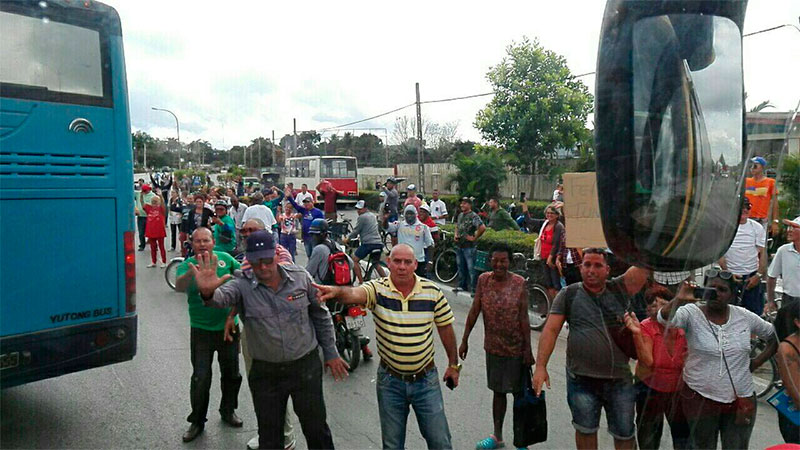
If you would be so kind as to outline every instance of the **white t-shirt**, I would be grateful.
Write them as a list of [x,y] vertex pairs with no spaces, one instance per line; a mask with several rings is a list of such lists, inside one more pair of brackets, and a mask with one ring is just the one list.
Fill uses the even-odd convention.
[[295,197],[295,201],[298,205],[302,205],[304,199],[307,198],[312,199],[313,202],[313,195],[308,191],[304,193],[301,191],[297,193]]
[[[753,333],[765,339],[774,334],[773,326],[748,310],[737,306],[729,306],[729,317],[727,322],[721,326],[707,321],[706,316],[696,304],[686,304],[677,309],[671,323],[665,320],[660,311],[656,319],[664,326],[672,326],[684,329],[688,347],[682,378],[690,388],[705,397],[718,402],[731,403],[737,398],[734,394],[725,364],[726,360],[738,397],[750,397],[755,390],[752,375],[749,370],[750,358],[750,337]],[[725,356],[723,361],[722,350]]]
[[406,244],[412,247],[416,258],[418,262],[425,262],[425,249],[433,245],[433,239],[429,227],[418,220],[412,225],[407,224],[404,219],[403,221],[388,223],[387,232],[397,236],[398,244]]
[[272,211],[264,205],[255,204],[248,207],[244,212],[242,219],[242,225],[251,219],[260,219],[264,224],[267,230],[271,230],[272,226],[277,223]]
[[440,225],[444,225],[446,222],[446,220],[439,217],[448,214],[447,210],[446,205],[442,200],[432,200],[429,204],[431,211],[431,216],[434,220],[434,222]]
[[776,253],[772,262],[768,270],[768,276],[774,278],[782,278],[783,282],[783,292],[788,295],[794,297],[800,297],[800,253],[794,247],[794,243],[789,242],[780,247]]
[[765,247],[766,237],[766,233],[764,227],[752,219],[748,219],[744,224],[739,224],[736,235],[730,247],[726,253],[725,258],[728,270],[734,274],[739,276],[748,275],[758,270],[758,261],[759,248]]

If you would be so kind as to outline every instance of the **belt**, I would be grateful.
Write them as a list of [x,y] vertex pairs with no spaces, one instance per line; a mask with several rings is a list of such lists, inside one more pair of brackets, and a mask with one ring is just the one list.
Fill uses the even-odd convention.
[[380,367],[384,368],[390,375],[403,381],[411,383],[416,382],[424,378],[427,373],[435,369],[435,363],[433,359],[424,367],[419,371],[415,373],[411,374],[404,374],[397,371],[391,367],[382,359],[380,362]]

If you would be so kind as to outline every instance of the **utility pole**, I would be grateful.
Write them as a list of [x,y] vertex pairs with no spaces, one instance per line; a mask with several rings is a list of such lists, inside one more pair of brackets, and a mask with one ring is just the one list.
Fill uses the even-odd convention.
[[276,147],[275,142],[275,132],[276,131],[272,130],[271,149],[271,154],[272,156],[271,161],[271,166],[277,166],[275,155],[275,151]]
[[416,83],[416,98],[417,130],[418,158],[418,168],[419,178],[418,182],[419,188],[418,192],[425,193],[424,180],[424,145],[422,139],[422,122],[420,98],[419,83]]
[[143,165],[146,172],[147,167],[146,160],[146,142],[144,142],[144,152],[143,161]]
[[258,162],[257,167],[258,165],[259,177],[260,175],[260,171],[262,166],[261,161],[261,141],[262,139],[259,135],[258,140]]
[[293,143],[292,148],[290,153],[290,157],[295,155],[297,148],[297,135],[296,118],[293,118]]

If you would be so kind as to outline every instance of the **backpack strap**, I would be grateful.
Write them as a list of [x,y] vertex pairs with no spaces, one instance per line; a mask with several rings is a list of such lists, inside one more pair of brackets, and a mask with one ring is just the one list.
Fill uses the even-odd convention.
[[796,346],[791,342],[787,339],[784,339],[784,340],[780,342],[784,342],[790,345],[795,351],[798,355],[799,357],[800,355],[800,351],[797,346]]
[[573,283],[565,288],[565,315],[567,320],[569,320],[571,309],[572,304],[576,296],[578,291],[581,287],[582,283]]

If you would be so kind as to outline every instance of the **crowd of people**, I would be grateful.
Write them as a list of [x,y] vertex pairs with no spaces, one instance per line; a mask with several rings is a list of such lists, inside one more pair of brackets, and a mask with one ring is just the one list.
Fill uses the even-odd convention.
[[[454,222],[459,281],[455,290],[474,294],[459,346],[453,326],[455,317],[442,290],[427,278],[439,229],[451,216],[436,190],[428,202],[418,196],[412,183],[403,202],[391,177],[382,187],[380,212],[370,212],[363,200],[357,203],[358,220],[344,241],[359,240],[352,262],[358,285],[352,288],[332,283],[328,257],[337,252],[329,225],[336,220],[336,197],[343,194],[326,182],[316,187],[324,208],[315,207],[316,197],[305,185],[252,193],[249,206],[239,202],[235,189],[169,193],[140,181],[135,210],[140,228],[140,251],[149,240],[154,267],[158,249],[163,256],[167,222],[172,230],[172,246],[190,239],[194,253],[179,269],[178,290],[187,291],[191,324],[192,379],[190,426],[182,438],[188,443],[202,433],[207,414],[213,352],[218,352],[223,396],[219,411],[223,420],[232,426],[243,425],[235,412],[241,378],[237,356],[241,344],[259,429],[249,448],[293,448],[295,441],[290,418],[296,414],[310,449],[334,447],[322,392],[323,365],[337,381],[347,376],[347,365],[337,354],[331,317],[326,304],[330,301],[369,308],[376,325],[379,365],[376,386],[383,448],[404,448],[408,413],[413,406],[421,433],[429,448],[453,448],[439,381],[457,388],[461,364],[469,356],[469,338],[479,316],[483,315],[487,386],[492,392],[493,432],[475,442],[478,449],[504,448],[503,426],[509,392],[517,400],[527,382],[539,396],[550,383],[548,365],[565,324],[569,324],[566,358],[566,402],[571,413],[577,448],[597,448],[602,409],[616,448],[659,448],[666,421],[674,449],[748,448],[757,410],[752,372],[775,354],[786,395],[798,406],[800,398],[800,219],[784,220],[787,241],[768,263],[765,235],[782,231],[762,203],[776,195],[775,186],[758,178],[767,162],[755,157],[735,240],[714,267],[705,270],[700,288],[688,272],[669,284],[650,270],[632,267],[612,278],[609,251],[600,248],[574,249],[566,247],[562,185],[558,186],[543,218],[532,217],[523,201],[521,222],[514,219],[495,197],[489,200],[487,221],[473,210],[472,198],[461,198]],[[488,253],[491,270],[477,276],[474,265],[476,244],[487,228],[519,230],[520,226],[538,231],[536,255],[542,260],[552,306],[534,354],[528,320],[528,293],[525,279],[508,271],[513,253],[501,244]],[[381,230],[392,235],[395,245],[387,259],[389,273],[365,283],[358,262],[382,247]],[[779,430],[786,443],[800,443],[797,425],[779,412]],[[448,366],[441,376],[432,357],[435,328],[447,354]],[[761,353],[751,359],[751,339],[754,335],[769,343]],[[301,241],[309,261],[305,267],[296,266],[297,240]],[[780,308],[775,301],[777,280],[782,280],[783,292]],[[761,316],[778,310],[773,324]],[[633,309],[635,298],[644,303],[640,312]],[[245,255],[241,263],[231,257],[235,252]]]

